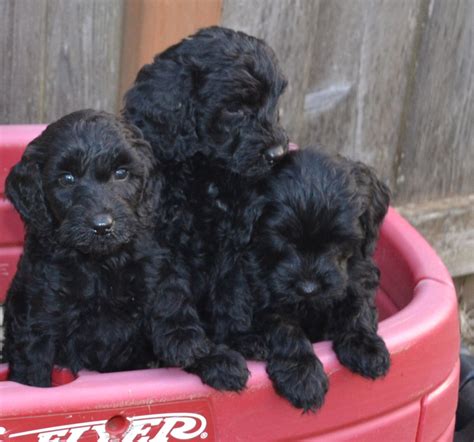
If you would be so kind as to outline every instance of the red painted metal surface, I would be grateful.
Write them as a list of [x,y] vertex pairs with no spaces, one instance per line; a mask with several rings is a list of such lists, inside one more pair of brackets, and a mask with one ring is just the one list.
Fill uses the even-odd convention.
[[[459,371],[459,334],[455,293],[449,274],[436,254],[414,229],[394,211],[390,210],[383,226],[376,256],[382,271],[381,288],[376,299],[380,317],[379,331],[391,352],[392,368],[383,380],[370,381],[353,374],[339,364],[329,341],[313,345],[330,378],[330,388],[323,408],[315,414],[303,415],[274,393],[263,363],[249,362],[251,376],[247,389],[241,394],[217,392],[202,384],[198,378],[177,369],[153,369],[131,372],[103,374],[83,371],[75,379],[62,370],[54,374],[56,388],[44,389],[24,386],[5,380],[7,365],[0,366],[0,440],[93,441],[99,440],[150,441],[180,440],[255,441],[307,440],[318,441],[374,440],[403,441],[450,441],[453,435]],[[21,251],[22,230],[18,220],[5,204],[0,204],[0,300],[13,274],[15,264]],[[1,171],[5,171],[4,158],[8,160],[8,168],[19,158],[25,145],[42,130],[42,126],[28,127],[0,128]],[[9,155],[1,154],[5,148]]]

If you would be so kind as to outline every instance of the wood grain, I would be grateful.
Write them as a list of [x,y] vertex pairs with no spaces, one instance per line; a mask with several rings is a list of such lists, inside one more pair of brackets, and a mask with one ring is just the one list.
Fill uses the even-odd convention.
[[401,136],[401,142],[403,153],[397,173],[397,184],[393,191],[399,203],[427,200],[472,193],[474,186],[474,9],[474,2],[470,0],[456,0],[448,1],[432,0],[429,5],[427,22],[423,33],[421,47],[417,62],[415,82],[409,108],[406,116],[407,120],[406,129]]
[[42,121],[44,89],[44,62],[45,44],[46,0],[0,0],[0,123],[29,123]]
[[398,207],[399,212],[426,238],[438,253],[453,277],[474,273],[474,194],[459,196],[431,201],[424,203],[411,203]]
[[31,123],[50,122],[71,111],[87,107],[115,111],[117,104],[123,0],[0,0],[0,85],[2,93],[0,111],[0,123]]
[[47,17],[47,56],[45,64],[45,107],[43,117],[46,121],[51,121],[71,111],[87,107],[115,112],[117,105],[123,2],[119,0],[48,0]]
[[218,24],[220,20],[221,10],[221,0],[126,0],[125,7],[120,87],[120,97],[130,87],[134,80],[137,72],[143,64],[150,62],[155,54],[160,52],[185,37],[193,33],[200,28]]

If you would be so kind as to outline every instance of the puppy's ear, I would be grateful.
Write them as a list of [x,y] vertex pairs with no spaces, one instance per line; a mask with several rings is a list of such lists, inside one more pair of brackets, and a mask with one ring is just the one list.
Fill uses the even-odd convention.
[[51,224],[52,220],[50,212],[47,206],[43,189],[40,165],[42,161],[42,149],[41,145],[35,144],[38,138],[27,146],[20,162],[13,167],[6,179],[6,195],[20,215],[27,227],[37,230]]
[[167,59],[161,59],[158,55],[152,64],[146,65],[141,69],[133,86],[124,96],[124,108],[122,112],[123,117],[140,128],[144,136],[151,144],[157,158],[172,159],[189,157],[193,155],[197,146],[196,117],[196,109],[193,97],[193,68],[184,63],[180,63]]
[[162,184],[162,180],[156,169],[156,160],[149,142],[144,139],[141,130],[126,121],[122,120],[123,133],[128,142],[136,151],[145,167],[144,171],[143,182],[139,204],[137,208],[137,212],[145,226],[149,225],[156,211],[156,206],[159,199]]
[[148,169],[151,170],[155,167],[156,161],[150,144],[144,137],[142,132],[139,128],[122,118],[120,121],[122,128],[123,133],[127,141],[136,151]]
[[365,256],[369,256],[373,254],[378,236],[380,226],[388,210],[390,199],[390,192],[387,186],[378,179],[374,170],[368,166],[360,162],[356,162],[352,164],[352,174],[355,178],[357,186],[357,193],[360,204],[360,214],[359,219],[363,230],[364,236],[362,251]]

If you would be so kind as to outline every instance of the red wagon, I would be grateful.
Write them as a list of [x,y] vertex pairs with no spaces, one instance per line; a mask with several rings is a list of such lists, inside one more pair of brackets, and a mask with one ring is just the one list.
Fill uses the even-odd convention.
[[[284,440],[341,441],[351,440],[372,441],[447,441],[452,439],[457,398],[459,365],[459,333],[456,297],[450,276],[437,255],[416,231],[392,209],[384,222],[376,256],[382,272],[381,287],[376,298],[380,317],[379,332],[386,342],[392,358],[392,366],[388,375],[382,380],[370,381],[350,372],[339,364],[329,342],[319,342],[313,348],[323,363],[330,380],[330,388],[323,408],[315,414],[303,414],[274,393],[263,363],[249,362],[251,376],[247,389],[242,394],[218,392],[202,384],[197,377],[177,369],[156,369],[106,374],[83,371],[75,378],[66,371],[57,370],[54,376],[55,387],[46,389],[25,386],[6,381],[7,365],[0,367],[0,441],[156,441],[192,440],[221,441],[280,441]],[[3,300],[22,249],[23,232],[20,220],[12,208],[4,199],[0,199],[0,304]],[[0,195],[3,191],[4,178],[28,142],[42,131],[44,126],[0,126]]]

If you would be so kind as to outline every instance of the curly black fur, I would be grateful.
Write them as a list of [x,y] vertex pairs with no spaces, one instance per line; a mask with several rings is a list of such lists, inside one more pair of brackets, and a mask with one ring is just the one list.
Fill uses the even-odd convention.
[[[251,358],[263,358],[268,362],[267,371],[277,391],[294,405],[305,410],[316,409],[322,405],[328,384],[322,365],[313,352],[311,342],[332,338],[335,351],[341,363],[353,371],[373,379],[385,374],[389,368],[390,358],[384,342],[377,334],[377,318],[374,300],[379,280],[379,271],[372,258],[380,225],[388,209],[389,199],[388,189],[376,177],[373,171],[363,164],[308,149],[290,154],[276,167],[274,175],[268,180],[266,206],[258,223],[248,255],[247,268],[255,295],[254,302],[254,335],[235,336],[233,346]],[[253,338],[253,347],[245,346]]]
[[26,227],[25,249],[7,297],[5,312],[6,333],[5,354],[10,366],[10,380],[36,386],[51,386],[51,369],[55,363],[76,372],[83,368],[101,371],[112,371],[143,368],[151,361],[183,367],[198,374],[204,382],[221,389],[241,390],[248,376],[245,363],[237,353],[210,344],[203,329],[194,325],[198,321],[195,309],[186,307],[186,302],[174,294],[180,290],[170,283],[169,267],[174,264],[168,250],[159,246],[153,235],[160,204],[161,176],[158,172],[150,145],[143,139],[139,130],[107,113],[85,110],[67,115],[51,125],[37,138],[29,144],[20,163],[13,168],[7,179],[7,195],[21,215]]
[[279,122],[277,101],[287,85],[273,52],[262,40],[226,28],[213,27],[202,30],[156,56],[153,62],[140,70],[135,83],[125,96],[124,116],[139,127],[150,142],[165,176],[163,205],[156,235],[162,243],[174,251],[174,270],[182,296],[193,299],[207,333],[215,343],[223,343],[229,333],[247,330],[251,321],[250,293],[239,257],[251,238],[252,229],[261,209],[260,185],[269,174],[273,166],[287,151],[288,139]]
[[278,100],[287,83],[280,70],[274,53],[268,45],[261,40],[243,33],[220,27],[211,27],[204,29],[157,55],[151,64],[143,66],[138,74],[134,86],[125,94],[123,115],[140,128],[152,147],[158,160],[175,162],[187,159],[198,153],[223,165],[227,171],[246,176],[265,175],[270,169],[276,146],[287,149],[287,137],[278,122]]
[[6,183],[6,193],[24,221],[26,228],[24,252],[6,300],[5,313],[6,336],[5,353],[10,365],[10,380],[37,386],[50,386],[52,364],[57,364],[76,372],[82,368],[105,371],[145,367],[151,356],[144,323],[144,312],[148,294],[141,284],[150,261],[145,256],[150,249],[147,231],[151,231],[154,193],[149,177],[154,161],[150,146],[141,138],[137,129],[123,124],[110,114],[87,110],[73,113],[48,126],[44,132],[29,144],[20,162],[11,170]]

